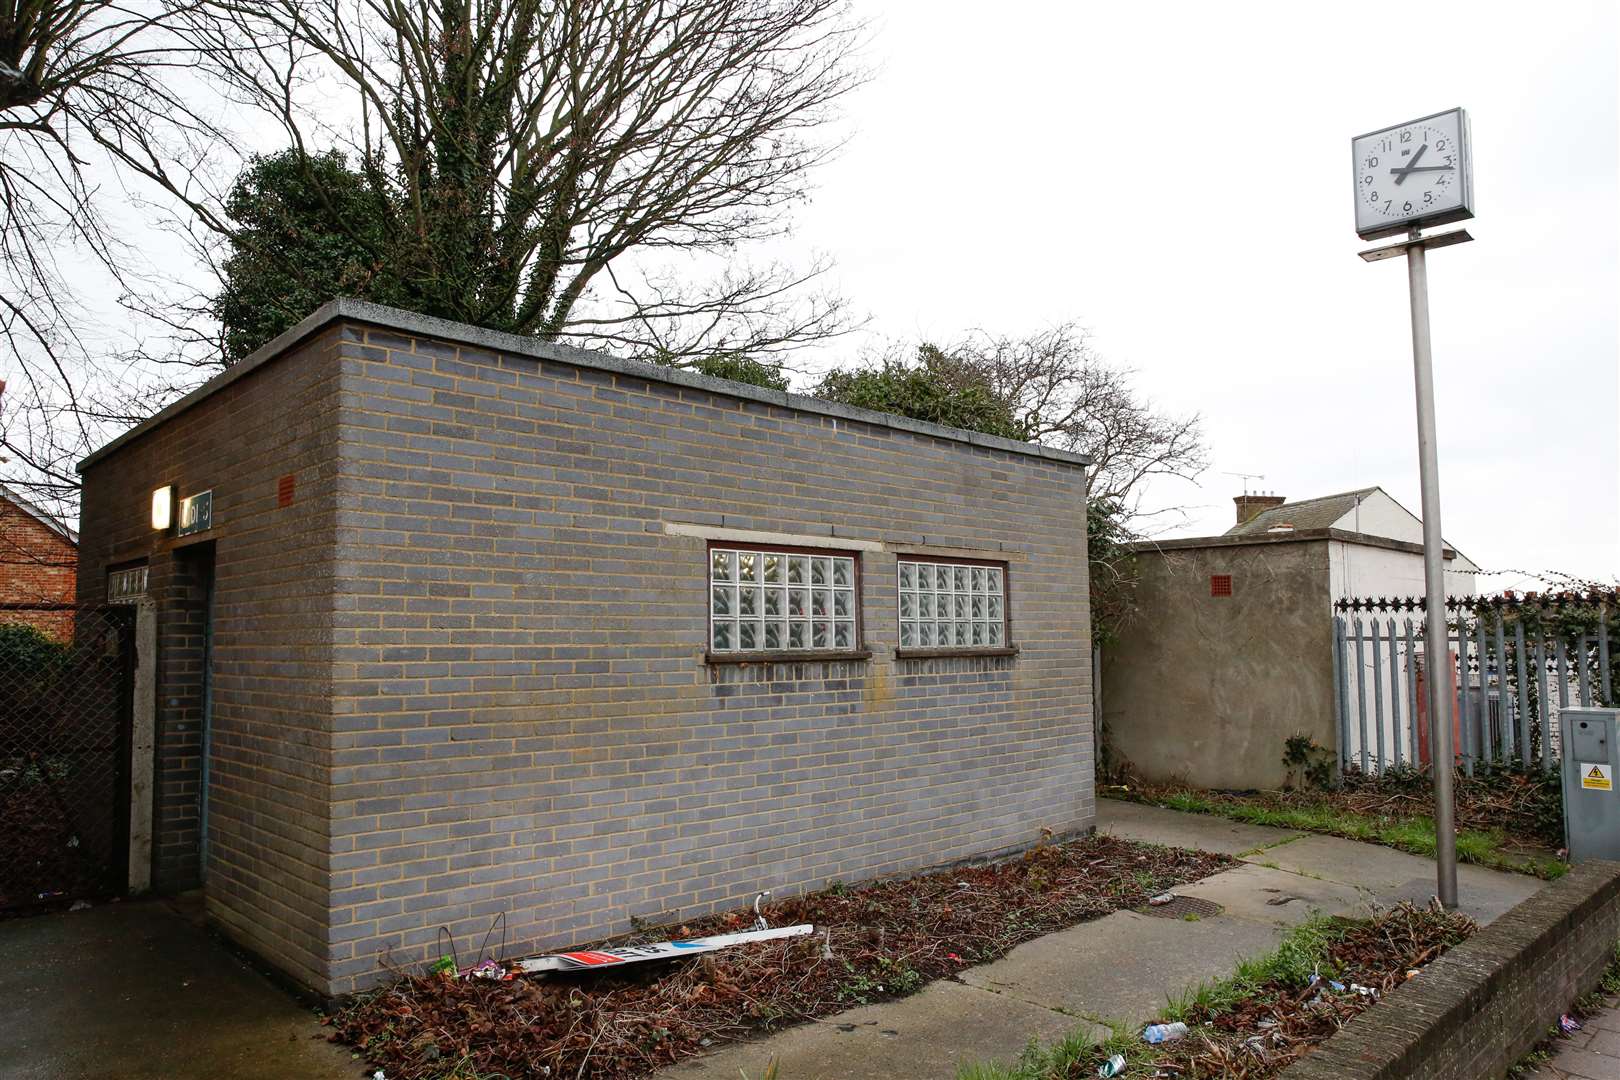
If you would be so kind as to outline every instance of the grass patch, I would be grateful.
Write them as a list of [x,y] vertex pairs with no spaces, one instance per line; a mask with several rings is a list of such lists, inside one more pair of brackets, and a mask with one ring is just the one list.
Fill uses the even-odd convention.
[[[1146,786],[1139,784],[1117,786],[1100,792],[1105,795],[1186,812],[1218,816],[1244,823],[1297,831],[1320,833],[1386,846],[1431,859],[1436,851],[1436,828],[1432,817],[1424,814],[1376,815],[1347,810],[1331,801],[1331,793],[1321,793],[1319,802],[1278,804],[1276,797],[1284,793],[1261,792],[1241,794]],[[1549,880],[1563,876],[1569,865],[1554,857],[1515,849],[1512,837],[1502,829],[1461,829],[1457,835],[1458,860],[1495,869],[1531,874]]]
[[1188,1022],[1201,1013],[1226,1012],[1261,993],[1269,983],[1303,987],[1316,972],[1327,978],[1340,974],[1330,958],[1331,947],[1342,939],[1347,928],[1353,924],[1344,919],[1317,915],[1291,930],[1274,952],[1240,962],[1234,974],[1226,979],[1202,985],[1184,994],[1170,999],[1165,1010],[1167,1020]]

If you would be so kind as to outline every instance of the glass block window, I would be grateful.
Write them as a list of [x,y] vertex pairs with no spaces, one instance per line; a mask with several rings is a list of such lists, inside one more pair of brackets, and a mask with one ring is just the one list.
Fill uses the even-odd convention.
[[856,568],[854,556],[846,554],[723,548],[710,549],[710,647],[712,652],[787,651],[850,651],[858,648]]
[[964,648],[1005,646],[1007,639],[1004,567],[995,564],[939,563],[906,559],[898,563],[900,648]]

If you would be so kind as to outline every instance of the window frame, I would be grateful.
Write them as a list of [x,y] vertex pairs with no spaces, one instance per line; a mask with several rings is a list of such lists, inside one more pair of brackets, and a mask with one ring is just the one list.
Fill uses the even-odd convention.
[[[866,660],[872,655],[865,642],[865,621],[862,609],[864,584],[861,552],[853,549],[766,543],[755,541],[708,540],[705,550],[704,577],[707,615],[705,623],[705,658],[707,663],[804,662],[823,660]],[[755,649],[715,649],[714,644],[714,586],[718,583],[713,576],[714,556],[717,551],[748,552],[764,555],[803,556],[814,558],[848,558],[851,562],[851,599],[852,641],[847,648],[830,644],[825,648],[764,647],[762,640]],[[839,617],[829,614],[835,625],[834,635]],[[816,620],[812,617],[809,621],[812,628]],[[787,586],[784,573],[783,590]]]
[[[895,653],[898,658],[920,658],[942,656],[1011,656],[1019,653],[1019,647],[1013,642],[1011,632],[1011,576],[1009,563],[1005,560],[937,555],[914,552],[898,554],[896,565],[895,604],[897,641]],[[975,643],[940,645],[901,644],[899,636],[906,621],[919,622],[920,616],[909,620],[901,617],[902,591],[899,566],[906,563],[928,565],[977,567],[1000,570],[1001,579],[1001,636],[999,644]],[[937,589],[929,589],[930,594],[938,595]],[[957,622],[953,614],[949,622]]]

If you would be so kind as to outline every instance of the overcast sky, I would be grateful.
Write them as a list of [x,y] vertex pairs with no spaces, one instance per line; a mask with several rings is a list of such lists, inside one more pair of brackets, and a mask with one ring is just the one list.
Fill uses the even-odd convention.
[[[1250,485],[1298,500],[1377,484],[1416,513],[1419,503],[1405,260],[1364,264],[1353,228],[1351,136],[1460,105],[1472,118],[1477,218],[1467,225],[1477,241],[1429,257],[1445,535],[1484,568],[1620,579],[1620,35],[1616,3],[1159,4],[854,0],[870,25],[872,82],[847,101],[847,147],[818,173],[814,201],[798,211],[790,256],[831,255],[838,289],[869,319],[867,332],[805,359],[811,368],[849,361],[882,340],[951,339],[971,328],[1016,335],[1074,318],[1107,358],[1136,369],[1140,389],[1167,412],[1202,413],[1213,465],[1199,484],[1165,483],[1149,492],[1152,505],[1185,507],[1164,535],[1218,534],[1230,525],[1241,473],[1264,474]],[[178,244],[149,232],[148,252],[182,279],[199,276]],[[1525,586],[1518,572],[1483,579],[1487,590]],[[134,235],[143,208],[122,209]]]
[[[1176,535],[1218,534],[1231,524],[1239,472],[1265,474],[1257,486],[1294,499],[1377,485],[1417,513],[1419,502],[1405,260],[1364,264],[1352,225],[1350,136],[1460,105],[1472,118],[1477,217],[1468,227],[1477,241],[1429,256],[1445,536],[1486,569],[1558,570],[1607,580],[1620,576],[1620,257],[1616,4],[1112,4],[868,2],[876,80],[849,103],[853,141],[820,175],[816,200],[798,216],[797,243],[835,256],[840,286],[883,336],[949,338],[971,326],[1016,333],[1076,317],[1108,357],[1138,369],[1140,385],[1163,409],[1203,413],[1214,466],[1199,485],[1163,485],[1156,501],[1191,507]],[[1510,574],[1481,582],[1491,590],[1516,584]]]

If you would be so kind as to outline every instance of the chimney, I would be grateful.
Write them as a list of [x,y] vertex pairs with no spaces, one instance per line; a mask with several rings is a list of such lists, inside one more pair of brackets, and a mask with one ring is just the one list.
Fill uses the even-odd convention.
[[1243,525],[1251,521],[1262,512],[1285,503],[1285,498],[1273,494],[1248,493],[1233,498],[1236,508],[1236,525]]

